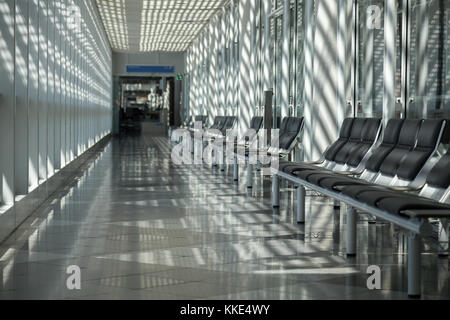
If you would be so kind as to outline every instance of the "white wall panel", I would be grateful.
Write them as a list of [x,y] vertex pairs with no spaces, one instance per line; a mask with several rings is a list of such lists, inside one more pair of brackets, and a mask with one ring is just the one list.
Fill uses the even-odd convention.
[[14,116],[15,102],[14,85],[15,67],[14,69],[15,43],[14,41],[15,33],[14,23],[15,19],[15,0],[2,0],[2,4],[0,7],[0,103],[0,137],[1,141],[0,146],[0,173],[1,177],[0,184],[0,201],[9,205],[14,202]]
[[28,176],[29,192],[38,186],[39,182],[39,135],[38,131],[39,101],[39,0],[29,0],[29,46],[28,69],[28,168],[29,178]]
[[39,104],[38,108],[39,114],[38,120],[39,154],[39,179],[40,183],[45,181],[47,178],[47,139],[48,133],[47,129],[48,115],[48,90],[47,92],[48,84],[48,42],[47,35],[48,29],[47,0],[39,0],[39,65],[38,69],[39,77]]
[[48,51],[47,68],[48,82],[47,109],[48,107],[47,120],[47,146],[48,150],[47,155],[47,169],[48,177],[52,177],[54,173],[55,151],[55,107],[56,109],[55,100],[55,79],[54,75],[55,71],[55,44],[54,21],[55,1],[49,1],[47,13],[48,15],[48,30],[47,34],[48,44]]
[[[111,132],[112,124],[112,53],[94,0],[79,1],[67,0],[54,1],[48,0],[1,0],[0,9],[0,94],[0,240],[26,218],[21,210],[17,210],[14,206],[31,192],[44,183],[59,170]],[[40,192],[30,197],[35,204],[46,199],[38,199],[44,192]]]
[[14,164],[15,166],[15,195],[26,195],[28,192],[28,30],[28,25],[29,21],[28,16],[28,0],[16,1],[15,42],[15,130],[14,134],[15,156]]

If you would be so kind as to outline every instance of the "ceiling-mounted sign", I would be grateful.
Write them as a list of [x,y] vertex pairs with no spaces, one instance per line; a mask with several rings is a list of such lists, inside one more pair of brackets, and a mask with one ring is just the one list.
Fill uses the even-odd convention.
[[129,73],[174,73],[175,71],[175,67],[173,66],[160,66],[140,65],[127,65],[126,69],[128,74]]

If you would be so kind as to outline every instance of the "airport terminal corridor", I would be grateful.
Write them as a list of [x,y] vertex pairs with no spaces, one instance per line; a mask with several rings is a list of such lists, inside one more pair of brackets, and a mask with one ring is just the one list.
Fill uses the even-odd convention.
[[[358,252],[355,258],[345,256],[345,207],[335,211],[331,200],[309,191],[306,198],[307,224],[297,224],[294,214],[294,187],[282,182],[281,209],[273,209],[270,198],[271,179],[256,175],[254,189],[247,189],[243,167],[239,184],[234,182],[231,166],[224,172],[208,166],[175,166],[170,159],[172,144],[163,136],[132,134],[110,139],[101,150],[91,155],[64,187],[59,189],[0,246],[0,299],[147,299],[170,300],[221,299],[245,300],[352,299],[404,299],[407,288],[406,238],[390,224],[379,221],[375,224],[369,223],[370,217],[364,214],[358,216]],[[448,258],[439,259],[425,251],[422,262],[423,292],[422,299],[449,299]],[[367,267],[372,264],[379,265],[383,270],[382,290],[368,291],[367,286]],[[67,266],[76,265],[81,268],[81,290],[69,291],[66,286]]]
[[[205,315],[212,319],[256,318],[281,319],[283,313],[306,314],[303,300],[450,300],[450,0],[0,0],[0,301],[22,300],[39,300],[159,300],[144,306],[154,314],[162,312],[167,319],[192,319],[214,305],[217,312]],[[217,311],[235,302],[248,306],[242,313],[228,314]],[[320,306],[313,309],[314,313],[341,309]],[[257,315],[257,306],[271,307]],[[371,306],[367,310],[387,311]],[[405,308],[397,308],[405,318]]]

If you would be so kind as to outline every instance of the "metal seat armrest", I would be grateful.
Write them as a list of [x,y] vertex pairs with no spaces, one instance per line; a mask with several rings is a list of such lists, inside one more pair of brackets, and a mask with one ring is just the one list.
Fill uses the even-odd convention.
[[425,183],[424,185],[418,186],[411,186],[397,187],[391,186],[387,187],[391,190],[396,191],[410,192],[419,191],[424,188]]
[[333,173],[335,173],[340,174],[338,175],[351,176],[361,176],[364,172],[366,170],[361,170],[363,171],[349,171],[341,172],[337,171]]

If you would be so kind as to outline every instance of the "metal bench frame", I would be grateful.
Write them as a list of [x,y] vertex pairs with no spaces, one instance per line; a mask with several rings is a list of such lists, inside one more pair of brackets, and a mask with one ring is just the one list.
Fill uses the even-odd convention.
[[[356,255],[357,234],[357,209],[366,212],[398,226],[408,232],[409,236],[408,241],[408,296],[421,296],[421,277],[420,273],[421,263],[421,255],[422,239],[432,235],[432,227],[428,218],[418,218],[414,211],[405,212],[410,218],[405,217],[375,208],[338,192],[326,189],[287,173],[276,170],[272,170],[272,203],[274,207],[279,207],[279,198],[280,188],[279,177],[290,181],[298,185],[297,192],[297,223],[305,223],[306,210],[305,206],[306,188],[310,189],[347,204],[347,255],[352,256]],[[415,187],[418,181],[425,181],[426,177],[433,166],[430,161],[438,149],[445,127],[446,123],[444,120],[438,140],[437,144],[432,154],[420,172],[417,178],[408,185]],[[450,195],[450,186],[444,194],[447,199]],[[392,182],[400,181],[403,185],[404,181],[397,180],[393,177]],[[439,213],[435,214],[439,219]],[[448,223],[444,223],[446,229]],[[448,232],[446,234],[448,240]],[[377,181],[376,176],[374,181]],[[448,215],[450,218],[450,211]],[[445,221],[447,216],[444,217]]]

